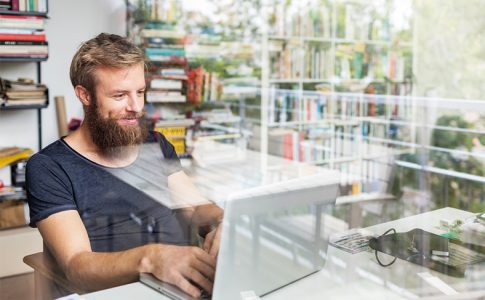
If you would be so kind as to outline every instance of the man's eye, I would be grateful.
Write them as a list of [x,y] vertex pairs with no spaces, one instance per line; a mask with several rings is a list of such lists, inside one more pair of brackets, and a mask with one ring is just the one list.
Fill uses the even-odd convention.
[[144,95],[145,91],[139,91],[138,90],[137,95],[141,97],[142,96]]
[[125,95],[123,94],[115,94],[113,97],[117,99],[119,99],[123,97]]

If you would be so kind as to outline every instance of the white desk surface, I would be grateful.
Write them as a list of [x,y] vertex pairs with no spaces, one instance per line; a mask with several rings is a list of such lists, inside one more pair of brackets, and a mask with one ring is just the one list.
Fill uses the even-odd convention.
[[[405,299],[416,296],[416,291],[427,290],[432,292],[433,299],[441,299],[447,295],[419,278],[418,273],[428,273],[453,287],[460,288],[459,279],[450,277],[417,265],[412,264],[405,261],[397,260],[392,266],[385,268],[379,266],[375,260],[373,252],[363,252],[353,255],[330,246],[327,253],[328,258],[326,266],[319,272],[272,293],[263,298],[268,300],[303,299],[352,299]],[[439,234],[444,232],[437,227],[440,219],[455,220],[459,219],[464,220],[474,215],[472,213],[452,208],[444,208],[365,228],[378,236],[390,228],[395,228],[398,232],[410,230],[414,228],[421,228]],[[168,299],[152,289],[138,282],[84,295],[84,299]],[[406,284],[405,280],[418,278],[419,283],[415,290],[400,287],[400,283]],[[477,291],[475,292],[484,295],[485,291]]]

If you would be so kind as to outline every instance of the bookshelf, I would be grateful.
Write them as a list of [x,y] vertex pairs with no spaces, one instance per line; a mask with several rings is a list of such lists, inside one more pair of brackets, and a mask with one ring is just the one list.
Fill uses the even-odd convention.
[[[0,64],[1,68],[0,79],[17,79],[7,77],[12,73],[17,73],[18,64],[32,64],[35,69],[34,87],[42,82],[41,72],[42,62],[48,59],[47,43],[44,31],[44,23],[47,18],[48,8],[48,0],[27,1],[23,0],[13,0],[9,1],[2,1],[2,10],[0,10]],[[4,188],[0,196],[0,238],[2,246],[2,269],[0,273],[0,277],[22,274],[32,270],[22,262],[22,258],[29,254],[42,251],[42,239],[38,231],[25,225],[24,213],[26,212],[25,191],[20,185],[25,181],[25,163],[19,163],[14,166],[3,166],[0,171],[3,175],[12,173],[12,178],[19,187],[11,187],[12,194],[5,193],[8,189]],[[14,101],[7,96],[5,90],[0,90],[0,116],[7,111],[22,110],[37,110],[37,125],[38,149],[42,149],[42,109],[47,107],[49,103],[48,88],[42,88],[44,93],[38,104],[26,104],[33,99],[14,100],[24,103],[13,104]],[[19,153],[10,157],[18,159],[30,156],[30,149],[26,149]],[[4,163],[7,163],[8,158],[3,157]]]
[[[32,92],[39,87],[37,85],[42,83],[41,70],[41,63],[47,60],[48,56],[48,45],[44,30],[45,20],[47,19],[48,7],[48,0],[25,1],[22,0],[18,1],[10,1],[0,12],[0,64],[10,64],[23,63],[34,64],[36,76],[34,84],[24,85],[20,87],[8,86],[4,86],[0,92],[0,111],[14,110],[33,109],[37,110],[37,123],[38,149],[42,149],[42,109],[47,107],[49,103],[48,89],[44,87],[39,89],[43,91],[43,96],[7,96],[12,92],[19,92],[18,88]],[[9,75],[2,72],[0,78],[6,79]],[[15,78],[9,78],[8,82],[14,82]]]
[[396,0],[353,1],[338,0],[334,1],[287,1],[271,0],[267,5],[268,28],[263,37],[265,48],[261,50],[268,56],[263,62],[263,67],[269,70],[269,87],[283,85],[292,86],[301,90],[319,90],[318,84],[326,84],[331,91],[363,91],[365,87],[371,83],[376,83],[384,85],[383,91],[389,94],[395,94],[392,90],[392,84],[408,83],[412,75],[412,60],[411,21],[407,19],[408,25],[394,25],[390,15]]
[[[193,148],[193,140],[205,140],[225,142],[234,142],[242,136],[240,118],[234,115],[234,105],[223,101],[232,97],[225,90],[226,86],[233,85],[238,79],[257,78],[252,76],[253,70],[246,62],[252,61],[255,52],[252,44],[243,38],[238,40],[232,35],[239,29],[229,24],[216,23],[201,12],[184,6],[183,1],[172,0],[135,1],[130,0],[126,2],[128,10],[127,34],[133,41],[144,49],[147,57],[147,78],[146,106],[147,114],[156,120],[154,129],[169,135],[173,132],[173,136],[167,136],[179,151],[177,152],[181,157],[188,156]],[[174,123],[183,124],[173,128]],[[227,13],[221,9],[220,14]]]
[[329,1],[321,0],[291,1],[267,0],[263,12],[267,25],[262,35],[262,81],[260,149],[265,153],[281,155],[286,158],[339,169],[344,174],[356,173],[368,178],[366,162],[376,154],[387,155],[397,149],[388,149],[383,140],[399,140],[403,145],[412,139],[408,136],[396,136],[396,130],[400,133],[403,125],[396,125],[401,120],[407,120],[412,116],[408,96],[412,95],[413,79],[413,68],[412,11],[409,3],[408,10],[396,9],[404,1],[392,0],[341,0]]

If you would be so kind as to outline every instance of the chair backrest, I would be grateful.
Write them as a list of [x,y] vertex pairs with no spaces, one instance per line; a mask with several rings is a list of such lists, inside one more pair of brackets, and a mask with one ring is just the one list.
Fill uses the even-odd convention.
[[85,292],[77,288],[71,283],[69,281],[62,270],[57,263],[54,257],[50,253],[44,245],[44,251],[25,256],[23,259],[24,263],[28,265],[34,269],[35,291],[35,299],[38,300],[59,298],[74,293],[81,294]]

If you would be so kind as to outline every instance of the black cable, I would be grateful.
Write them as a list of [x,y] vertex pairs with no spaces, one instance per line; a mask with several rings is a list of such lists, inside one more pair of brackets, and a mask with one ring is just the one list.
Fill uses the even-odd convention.
[[[378,256],[378,251],[376,248],[375,252],[375,256],[377,261],[379,265],[383,267],[387,267],[391,265],[396,261],[397,257],[394,257],[394,258],[391,262],[387,264],[383,264],[380,260]],[[383,234],[382,233],[381,237],[386,235],[390,232],[393,231],[395,235],[396,234],[396,230],[393,228],[392,228],[388,230]]]

